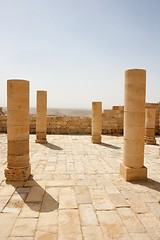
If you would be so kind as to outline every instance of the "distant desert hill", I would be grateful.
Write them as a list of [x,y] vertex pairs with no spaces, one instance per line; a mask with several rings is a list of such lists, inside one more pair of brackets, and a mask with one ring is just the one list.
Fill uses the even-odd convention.
[[[47,115],[51,115],[64,116],[75,116],[86,117],[90,117],[91,115],[91,110],[81,109],[66,109],[52,108],[48,108],[47,111]],[[32,113],[31,114],[32,108],[30,111],[31,115]]]
[[[88,109],[74,109],[58,108],[48,108],[47,111],[47,115],[65,116],[74,116],[87,117],[91,117],[91,113],[92,111]],[[36,108],[30,108],[30,113],[31,115],[35,115],[36,113]],[[4,113],[7,113],[7,109],[8,108],[4,107],[2,108]]]

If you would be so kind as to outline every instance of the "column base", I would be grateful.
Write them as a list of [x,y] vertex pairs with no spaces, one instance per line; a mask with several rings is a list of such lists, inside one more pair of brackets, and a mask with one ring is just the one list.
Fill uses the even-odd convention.
[[156,145],[156,141],[155,137],[146,137],[145,135],[145,144],[150,145]]
[[92,143],[96,144],[97,143],[101,143],[101,136],[92,136]]
[[35,142],[38,143],[47,143],[46,134],[46,132],[36,132],[36,138]]
[[147,180],[147,169],[144,165],[142,168],[131,168],[124,165],[123,164],[122,162],[120,165],[120,175],[127,181],[140,181]]
[[31,173],[31,167],[30,163],[27,167],[21,168],[8,168],[4,170],[4,173],[7,181],[23,181],[28,180],[29,177]]
[[45,139],[36,139],[35,142],[38,143],[47,143],[47,140]]

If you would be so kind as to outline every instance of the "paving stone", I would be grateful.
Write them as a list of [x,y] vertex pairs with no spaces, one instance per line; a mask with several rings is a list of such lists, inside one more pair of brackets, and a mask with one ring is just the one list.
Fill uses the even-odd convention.
[[142,223],[146,229],[148,233],[151,238],[151,239],[158,240],[159,240],[160,236],[160,221],[151,213],[147,213],[143,214],[139,214],[138,217],[139,219]]
[[16,192],[20,195],[26,193],[28,193],[30,191],[30,187],[18,187],[16,190]]
[[118,189],[112,182],[113,181],[107,181],[109,180],[105,181],[108,183],[105,184],[105,188],[108,194],[115,194],[120,193]]
[[120,240],[132,240],[131,236],[130,236],[127,234],[121,236],[117,239]]
[[102,228],[103,233],[105,238],[108,239],[119,239],[121,237],[125,236],[127,233],[127,231],[123,224],[123,223],[116,211],[97,211],[98,219]]
[[42,201],[45,191],[40,185],[34,185],[36,186],[32,186],[25,201],[26,202],[42,202]]
[[80,221],[82,226],[89,225],[98,225],[98,221],[93,207],[91,204],[80,204],[79,207]]
[[115,207],[111,201],[108,197],[104,198],[98,198],[92,199],[93,204],[95,209],[98,210],[114,210],[115,208]]
[[0,190],[0,196],[11,196],[15,191],[15,187],[11,185],[7,185],[3,186]]
[[57,239],[57,234],[54,234],[49,232],[37,231],[36,233],[35,240],[57,240],[58,238]]
[[146,204],[151,211],[155,217],[158,217],[156,218],[160,220],[160,201],[159,203],[157,202],[158,203],[152,202],[148,203],[146,203]]
[[132,187],[133,191],[136,191],[138,193],[145,193],[149,190],[148,189],[146,185],[146,181],[140,181],[140,183],[138,183],[135,181],[131,182],[134,184],[131,185],[131,189]]
[[42,214],[42,211],[39,215],[38,223],[37,226],[37,230],[42,231],[46,230],[45,231],[49,229],[50,232],[55,233],[56,233],[58,225],[58,210],[56,210],[54,211],[45,213],[44,211]]
[[139,220],[134,213],[132,209],[128,208],[118,208],[117,210],[119,215],[121,218],[126,228],[129,233],[134,233],[145,232],[145,229]]
[[[75,240],[78,239],[89,240],[96,239],[100,240],[107,239],[129,240],[132,239],[159,239],[160,205],[160,191],[159,158],[157,154],[158,147],[145,145],[145,165],[148,169],[148,181],[134,182],[126,182],[119,174],[119,166],[123,159],[123,137],[107,136],[103,136],[103,142],[109,145],[105,146],[91,143],[91,138],[88,134],[83,136],[77,135],[47,135],[49,143],[53,144],[63,149],[54,150],[40,144],[35,144],[35,135],[30,135],[30,158],[32,173],[33,175],[25,182],[6,182],[4,178],[4,170],[6,166],[7,153],[6,149],[7,145],[7,134],[2,135],[0,146],[0,159],[0,220],[1,224],[0,229],[0,239],[26,240],[39,239]],[[112,148],[116,145],[122,149]]]
[[87,186],[77,186],[75,187],[77,202],[78,204],[82,204],[87,203],[85,204],[89,203],[92,203],[92,200],[90,195],[89,190]]
[[151,239],[148,235],[147,233],[131,233],[130,235],[133,240],[137,240],[135,239],[140,240],[151,240]]
[[139,197],[146,203],[152,202],[156,202],[157,204],[158,201],[156,197],[157,196],[155,196],[148,192],[141,192],[143,193],[138,193]]
[[121,193],[112,193],[108,195],[110,196],[109,197],[116,208],[121,207],[130,207],[131,205],[125,198]]
[[46,185],[46,180],[41,180],[44,178],[40,177],[42,178],[38,181],[36,181],[33,179],[32,178],[26,181],[24,185],[25,189],[27,187],[30,187],[35,186],[40,187],[44,189]]
[[19,217],[24,218],[38,218],[41,206],[41,203],[25,203],[23,207],[22,208],[21,213],[20,211]]
[[10,196],[1,196],[0,199],[0,213],[3,209],[3,207],[4,209],[6,205],[10,198]]
[[85,240],[104,240],[103,234],[101,228],[99,226],[95,226],[95,225],[93,226],[82,226],[83,238]]
[[11,196],[11,200],[19,202],[21,201],[25,201],[27,194],[28,193],[23,192],[25,193],[20,193],[20,194],[16,192]]
[[23,198],[24,200],[26,196],[26,193],[22,194],[21,196],[16,193],[15,194],[14,193],[12,197],[11,195],[11,197],[3,210],[3,212],[20,212],[22,207],[23,207],[24,203],[24,202]]
[[13,227],[18,215],[18,213],[0,213],[0,239],[7,239],[7,237],[9,237]]
[[77,204],[76,200],[75,191],[71,188],[65,187],[67,188],[62,188],[60,189],[59,198],[59,209],[66,209],[77,208]]
[[11,236],[14,237],[12,236],[21,237],[33,237],[35,236],[37,221],[37,219],[33,218],[19,218],[17,219],[12,231]]
[[55,180],[70,180],[71,178],[70,174],[54,174],[53,177]]
[[58,212],[56,209],[55,211],[46,213],[40,213],[38,222],[37,226],[37,230],[35,239],[57,239],[58,225]]
[[6,206],[3,210],[2,212],[5,213],[20,213],[21,209],[22,208],[19,208],[15,207],[17,208],[13,207],[9,206],[9,207]]
[[42,202],[41,210],[39,211],[44,212],[51,212],[58,209],[59,205],[59,203],[47,192],[45,192],[44,195]]
[[144,202],[136,193],[137,192],[129,191],[121,191],[121,192],[127,200],[131,206],[131,207],[135,212],[139,214],[141,213],[145,213],[149,212],[149,210],[147,206]]
[[[9,237],[8,240],[22,240],[22,237]],[[23,240],[34,240],[34,237],[23,237]]]
[[50,180],[52,181],[48,181],[47,184],[48,187],[61,186],[66,186],[66,187],[70,186],[74,186],[75,184],[76,183],[72,180]]
[[74,209],[75,210],[70,210],[70,209],[68,210],[60,210],[59,213],[59,227],[58,236],[58,240],[74,240],[72,239],[78,240],[82,240],[82,233],[81,233],[79,217],[78,210]]

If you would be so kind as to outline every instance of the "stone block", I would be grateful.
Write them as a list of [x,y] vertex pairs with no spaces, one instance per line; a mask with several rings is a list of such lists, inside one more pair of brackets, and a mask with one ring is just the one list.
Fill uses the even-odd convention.
[[127,181],[134,181],[147,180],[147,169],[146,167],[138,168],[131,168],[127,167],[121,163],[120,166],[120,173],[123,178]]
[[14,141],[8,140],[8,152],[9,154],[7,155],[14,155],[16,156],[21,155],[25,155],[29,153],[29,140],[19,141]]
[[11,169],[13,168],[7,169],[9,168],[5,169],[5,176],[8,182],[9,181],[25,181],[29,178],[31,170],[31,166],[29,164],[29,166],[22,168],[15,168]]

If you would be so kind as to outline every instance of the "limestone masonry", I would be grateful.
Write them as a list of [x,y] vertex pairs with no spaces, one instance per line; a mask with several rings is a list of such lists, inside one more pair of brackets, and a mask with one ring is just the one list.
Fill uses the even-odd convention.
[[156,144],[155,133],[155,122],[156,110],[153,106],[153,108],[146,108],[146,112],[145,125],[145,143],[148,144],[154,144],[152,145]]
[[102,127],[102,102],[92,102],[92,143],[101,143],[101,139]]
[[[47,116],[47,134],[91,134],[91,121],[92,121],[91,117],[67,116]],[[122,106],[113,106],[112,109],[108,109],[103,111],[102,116],[102,134],[121,135],[123,132],[123,119],[124,107]],[[155,129],[155,133],[156,135],[160,135],[159,123],[160,109],[160,103],[148,103],[147,102],[146,107],[155,107],[156,109]],[[7,115],[2,112],[2,108],[0,108],[0,132],[3,133],[7,133]],[[36,115],[30,115],[30,133],[32,134],[36,134]]]
[[46,137],[47,123],[47,91],[38,90],[37,93],[37,105],[36,120],[37,118],[36,125],[36,143],[46,143],[47,141]]
[[25,80],[7,80],[7,106],[8,110],[7,129],[8,129],[7,134],[7,167],[5,170],[5,176],[8,181],[22,181],[27,180],[30,174],[31,168],[29,161],[29,104],[29,81]]
[[120,173],[124,178],[124,179],[128,181],[137,180],[147,180],[147,169],[144,165],[144,146],[145,124],[145,108],[146,86],[146,71],[142,69],[133,69],[125,71],[125,81],[124,104],[124,144],[123,163],[120,164]]

